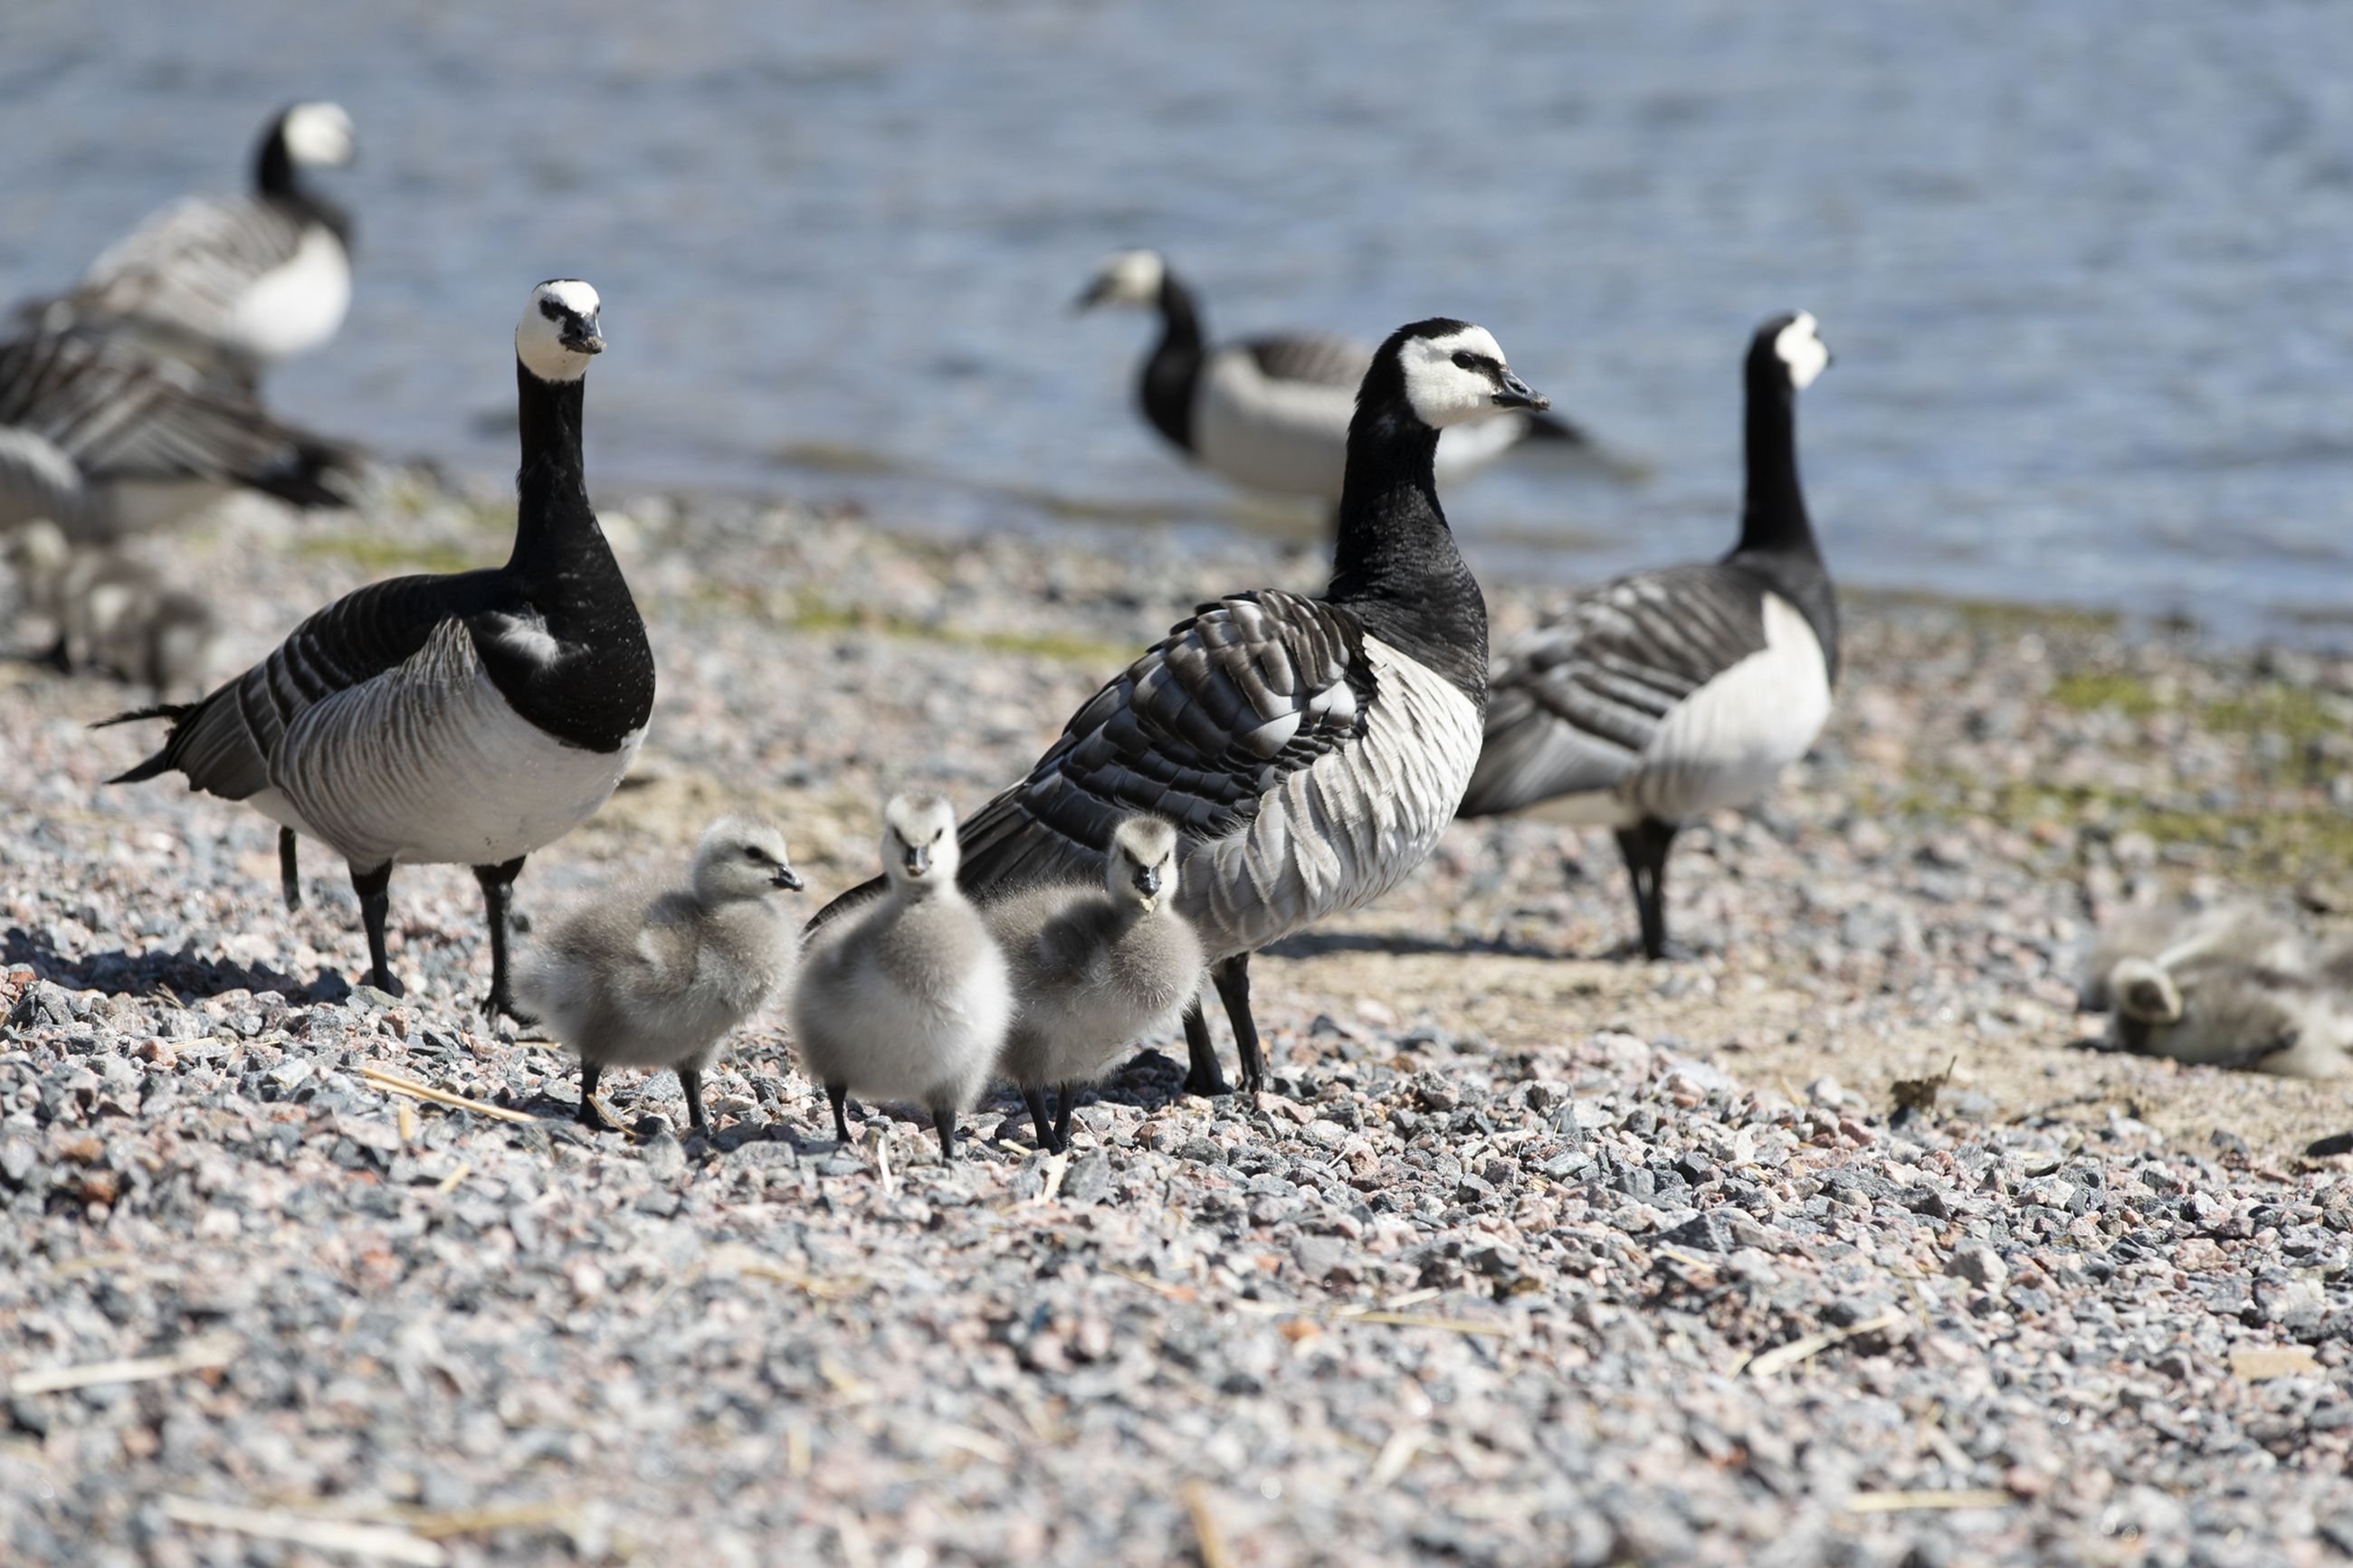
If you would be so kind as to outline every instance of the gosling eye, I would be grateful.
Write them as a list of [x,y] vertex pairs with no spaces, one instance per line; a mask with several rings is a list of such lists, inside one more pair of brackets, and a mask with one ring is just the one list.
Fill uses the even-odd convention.
[[762,863],[766,861],[768,858],[763,850],[756,847],[747,847],[744,852],[746,858],[755,863]]

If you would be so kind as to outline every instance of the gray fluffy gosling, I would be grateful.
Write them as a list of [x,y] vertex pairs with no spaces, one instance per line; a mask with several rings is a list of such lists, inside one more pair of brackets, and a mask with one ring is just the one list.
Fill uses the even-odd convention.
[[519,977],[519,991],[555,1039],[583,1058],[578,1121],[592,1127],[609,1125],[593,1100],[601,1070],[606,1065],[676,1069],[694,1131],[708,1132],[700,1079],[723,1038],[770,997],[790,970],[797,947],[792,923],[776,906],[770,895],[804,887],[789,862],[783,829],[765,818],[737,815],[721,818],[705,832],[695,852],[691,887],[589,903],[565,918]]
[[2353,998],[2306,975],[2231,960],[2197,962],[2168,969],[2146,958],[2124,958],[2112,970],[2109,982],[2118,1037],[2129,1049],[2194,1065],[2219,1066],[2285,1077],[2330,1079],[2353,1072]]
[[1008,964],[980,914],[955,885],[960,860],[955,816],[947,801],[928,794],[894,796],[885,807],[881,854],[888,891],[877,904],[819,933],[805,957],[791,1006],[794,1033],[806,1072],[827,1088],[838,1136],[849,1140],[844,1108],[847,1096],[925,1106],[934,1119],[944,1158],[954,1160],[957,1116],[973,1103],[997,1059],[1013,1011]]
[[2310,963],[2303,937],[2294,926],[2251,901],[2235,901],[2195,910],[2182,906],[2130,906],[2115,912],[2103,921],[2084,961],[2078,1002],[2084,1010],[2106,1011],[2118,1006],[2124,977],[2116,973],[2126,961],[2135,961],[2166,973],[2199,964],[2221,964],[2285,973],[2301,973]]
[[57,524],[44,518],[17,529],[0,552],[19,577],[26,607],[52,621],[58,636],[48,658],[67,673],[100,669],[124,681],[151,688],[160,701],[184,691],[202,692],[208,684],[221,634],[218,619],[208,603],[184,590],[168,587],[153,569],[111,548],[73,545]]
[[[997,1068],[1020,1091],[1032,1117],[1039,1146],[1052,1152],[1065,1151],[1079,1088],[1103,1076],[1124,1048],[1144,1037],[1175,1029],[1198,993],[1207,967],[1202,945],[1188,921],[1176,911],[1178,841],[1173,826],[1156,816],[1134,816],[1114,829],[1103,885],[1049,884],[1016,893],[987,909],[987,918],[1010,964],[1017,1009]],[[1050,1131],[1044,1091],[1056,1086],[1060,1103]]]

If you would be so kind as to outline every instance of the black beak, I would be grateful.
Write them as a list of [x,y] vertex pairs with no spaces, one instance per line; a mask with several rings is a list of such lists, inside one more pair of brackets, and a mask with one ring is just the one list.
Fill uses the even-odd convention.
[[1499,370],[1499,390],[1494,394],[1493,404],[1500,408],[1525,409],[1534,412],[1545,411],[1550,407],[1550,398],[1535,392],[1508,368]]
[[568,330],[560,336],[561,345],[572,352],[594,355],[602,353],[607,344],[596,322],[582,323],[576,330]]
[[927,871],[931,858],[930,848],[926,846],[908,846],[904,858],[905,868],[908,875],[920,877]]
[[1157,898],[1163,883],[1161,872],[1156,867],[1139,867],[1134,874],[1134,884],[1145,898]]
[[771,879],[773,886],[795,891],[802,890],[805,885],[802,878],[788,866],[779,865],[773,874]]
[[1111,281],[1108,277],[1098,277],[1074,300],[1071,308],[1074,313],[1085,311],[1102,303],[1110,292]]

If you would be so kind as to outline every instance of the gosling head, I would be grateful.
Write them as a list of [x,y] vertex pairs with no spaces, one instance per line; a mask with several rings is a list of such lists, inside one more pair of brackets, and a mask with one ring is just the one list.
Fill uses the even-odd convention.
[[27,588],[39,597],[71,559],[72,549],[61,528],[51,520],[41,518],[27,521],[0,539],[0,560],[23,578]]
[[1752,342],[1750,363],[1752,375],[1760,373],[1784,380],[1792,392],[1804,390],[1833,362],[1831,352],[1820,336],[1816,320],[1810,312],[1799,310],[1772,317],[1760,326]]
[[884,873],[894,889],[923,892],[939,886],[953,886],[959,863],[956,818],[947,800],[934,795],[913,794],[893,796],[885,806],[881,852]]
[[1133,249],[1118,252],[1106,259],[1073,306],[1082,311],[1103,305],[1151,308],[1159,303],[1167,275],[1166,260],[1156,250]]
[[534,288],[514,332],[517,358],[532,374],[544,383],[575,382],[585,375],[591,359],[606,348],[600,323],[601,300],[593,287],[578,279],[550,279]]
[[1358,393],[1358,415],[1402,415],[1437,430],[1512,411],[1541,411],[1550,406],[1549,399],[1535,392],[1508,367],[1499,344],[1485,329],[1458,320],[1437,318],[1398,328],[1377,350]]
[[779,889],[797,891],[804,888],[803,879],[790,867],[785,830],[770,819],[751,815],[732,815],[717,820],[706,830],[698,846],[693,867],[693,887],[697,900],[706,906],[729,901],[764,898]]
[[1161,817],[1139,815],[1125,818],[1116,826],[1107,860],[1106,887],[1114,901],[1133,905],[1148,913],[1176,896],[1177,885],[1177,837],[1173,826]]
[[2108,973],[2108,989],[2114,1003],[2118,1037],[2131,1050],[2145,1052],[2150,1049],[2154,1030],[2180,1022],[2186,1009],[2179,985],[2162,967],[2145,958],[2133,957],[2119,961]]

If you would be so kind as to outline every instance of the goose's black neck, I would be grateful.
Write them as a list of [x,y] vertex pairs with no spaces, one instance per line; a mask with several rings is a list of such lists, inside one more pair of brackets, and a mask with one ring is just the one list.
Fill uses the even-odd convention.
[[347,248],[352,238],[349,215],[342,207],[314,194],[301,179],[300,172],[286,144],[282,126],[266,137],[257,156],[256,186],[259,195],[327,226]]
[[1778,357],[1761,340],[1748,364],[1746,422],[1746,483],[1739,542],[1726,559],[1754,571],[1802,614],[1820,643],[1833,682],[1839,670],[1839,630],[1835,591],[1808,514],[1799,475],[1794,433],[1796,393]]
[[1163,320],[1163,335],[1144,366],[1140,388],[1141,402],[1147,418],[1171,442],[1188,452],[1192,447],[1192,405],[1205,350],[1199,315],[1190,291],[1170,271],[1164,271],[1158,301]]
[[612,752],[648,721],[656,676],[643,622],[587,499],[582,463],[581,427],[585,380],[550,383],[517,362],[522,456],[516,541],[504,572],[512,595],[501,608],[535,616],[558,650],[554,656],[502,635],[476,635],[476,644],[489,676],[519,714],[558,740],[592,751]]
[[1444,676],[1484,711],[1488,669],[1487,618],[1483,595],[1459,550],[1436,496],[1433,468],[1439,433],[1405,408],[1400,399],[1361,402],[1350,426],[1330,602],[1348,608],[1375,635]]
[[1746,480],[1739,549],[1744,553],[1776,552],[1820,557],[1800,486],[1794,435],[1796,393],[1780,361],[1767,350],[1750,356],[1746,398]]

